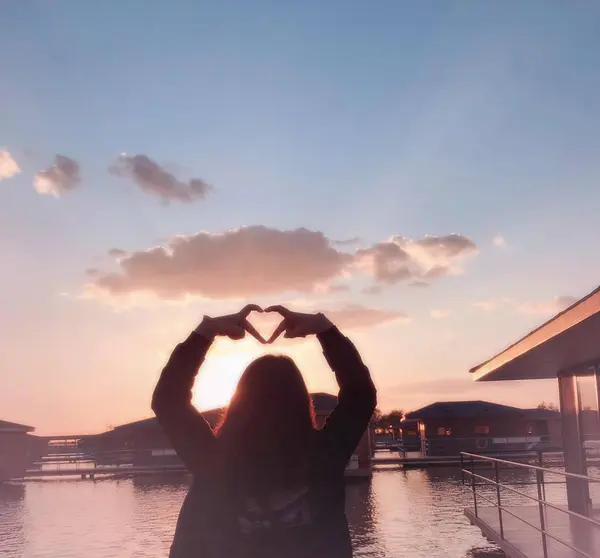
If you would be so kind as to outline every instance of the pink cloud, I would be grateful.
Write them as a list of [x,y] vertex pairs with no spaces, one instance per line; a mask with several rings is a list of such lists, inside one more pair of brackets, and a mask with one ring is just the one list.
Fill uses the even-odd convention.
[[0,180],[7,179],[13,177],[21,172],[20,168],[15,160],[8,151],[4,150],[0,150]]
[[408,240],[400,237],[365,248],[346,252],[321,232],[301,228],[293,230],[281,230],[260,225],[254,225],[217,233],[202,232],[191,235],[174,237],[164,245],[129,253],[114,247],[108,252],[117,259],[118,268],[114,271],[105,272],[92,283],[93,288],[109,295],[121,295],[131,293],[148,293],[166,299],[177,299],[187,296],[224,299],[263,296],[295,292],[306,293],[348,291],[348,285],[334,282],[341,279],[350,280],[357,275],[371,275],[375,283],[364,291],[375,294],[384,285],[403,280],[419,284],[424,276],[430,281],[458,271],[458,260],[477,250],[470,239],[456,235]]
[[288,291],[313,292],[318,285],[335,280],[352,260],[352,256],[336,250],[324,234],[302,228],[284,231],[262,226],[250,226],[219,233],[201,232],[193,235],[175,237],[166,245],[132,253],[119,259],[119,271],[105,274],[95,281],[95,287],[114,295],[138,291],[152,293],[164,298],[179,298],[185,295],[196,295],[213,298],[233,298],[275,294]]
[[357,251],[357,259],[360,266],[375,278],[379,284],[392,284],[404,281],[419,282],[438,279],[447,275],[453,275],[462,273],[461,261],[466,258],[477,253],[477,246],[472,240],[462,235],[452,234],[444,236],[426,236],[419,239],[410,239],[400,236],[393,236],[387,240]]

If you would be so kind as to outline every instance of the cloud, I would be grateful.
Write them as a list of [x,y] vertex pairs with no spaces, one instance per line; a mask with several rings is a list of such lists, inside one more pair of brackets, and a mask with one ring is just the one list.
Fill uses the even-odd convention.
[[158,197],[166,204],[172,201],[178,201],[186,203],[204,199],[213,187],[200,178],[192,178],[187,182],[180,181],[163,167],[145,155],[130,155],[122,154],[115,163],[109,169],[110,173],[117,176],[129,178],[145,192]]
[[[255,225],[218,233],[202,232],[187,236],[178,236],[159,246],[129,254],[115,247],[108,252],[117,259],[118,268],[97,278],[91,287],[111,296],[142,292],[167,299],[189,296],[209,298],[243,298],[296,292],[305,293],[341,292],[348,290],[348,285],[334,282],[341,279],[347,280],[358,274],[372,274],[375,284],[367,288],[366,292],[375,293],[385,284],[403,279],[422,282],[421,276],[433,280],[458,271],[458,260],[476,249],[473,241],[456,235],[408,240],[400,237],[362,249],[343,251],[321,232],[306,229],[284,230]],[[402,261],[402,269],[395,268],[396,261]]]
[[125,250],[118,248],[112,248],[107,251],[109,256],[114,258],[116,259],[124,257],[128,254]]
[[347,305],[346,307],[335,310],[324,310],[323,313],[334,323],[341,328],[346,329],[357,329],[373,327],[386,323],[397,322],[408,323],[411,319],[406,313],[399,311],[383,310],[356,305]]
[[364,288],[362,291],[363,294],[374,295],[380,294],[382,291],[382,287],[379,285],[372,285]]
[[352,256],[335,249],[325,234],[304,229],[280,230],[262,226],[248,226],[221,233],[202,232],[188,236],[178,236],[171,239],[166,247],[161,246],[142,251],[134,252],[120,259],[118,272],[106,273],[95,281],[94,287],[114,295],[136,292],[149,292],[168,299],[178,298],[187,295],[216,298],[252,297],[287,292],[312,292],[319,286],[337,278],[352,261]]
[[491,298],[488,299],[477,301],[473,303],[473,306],[487,312],[491,312],[496,310],[503,306],[508,304],[512,301],[507,298]]
[[430,312],[431,317],[432,317],[436,319],[441,319],[449,316],[451,311],[439,309],[435,309]]
[[525,302],[517,307],[518,312],[526,314],[543,315],[551,315],[556,314],[567,308],[579,300],[575,297],[569,296],[559,296],[551,300],[543,301],[537,301]]
[[506,246],[506,242],[503,236],[499,235],[495,235],[492,240],[493,245],[499,248],[507,247]]
[[61,155],[56,155],[51,166],[44,170],[37,172],[34,177],[34,186],[37,192],[43,195],[50,195],[58,197],[67,192],[76,188],[81,181],[79,164],[74,160],[68,157]]
[[[283,305],[292,310],[311,313],[322,312],[337,326],[344,331],[367,329],[387,324],[399,323],[406,324],[410,322],[410,318],[405,312],[393,310],[386,310],[354,304],[349,304],[333,307],[327,305],[317,304],[313,301],[299,301],[286,301]],[[274,331],[281,320],[280,315],[269,314],[253,315],[250,319],[257,329],[267,335]],[[288,339],[281,337],[279,342],[297,344],[304,342],[306,338],[296,339]]]
[[377,283],[384,284],[393,284],[403,281],[419,281],[436,279],[449,275],[461,274],[462,270],[460,264],[463,259],[477,252],[477,246],[472,240],[464,236],[456,234],[442,236],[426,236],[419,239],[410,239],[400,236],[394,236],[386,241],[377,243],[357,251],[357,262],[363,270],[372,275]]
[[420,288],[429,287],[430,285],[428,282],[420,280],[414,280],[408,284],[409,287],[413,287]]
[[332,244],[343,247],[344,246],[353,246],[362,243],[362,239],[359,237],[352,237],[348,239],[338,240],[332,241]]
[[517,302],[509,298],[493,298],[485,300],[479,300],[472,305],[486,312],[490,312],[505,308],[515,311],[522,314],[539,315],[549,315],[556,314],[575,303],[578,299],[571,296],[559,296],[550,300]]
[[346,292],[350,290],[349,286],[345,284],[330,284],[332,285],[328,285],[325,289],[325,292],[329,293],[333,293]]
[[21,169],[16,162],[9,152],[5,150],[0,150],[0,180],[8,179],[20,173]]

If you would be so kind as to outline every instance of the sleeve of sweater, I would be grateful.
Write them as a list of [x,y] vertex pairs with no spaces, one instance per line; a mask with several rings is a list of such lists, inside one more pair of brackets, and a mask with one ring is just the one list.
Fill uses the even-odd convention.
[[213,430],[192,403],[192,389],[197,373],[212,342],[213,341],[193,332],[189,337],[175,348],[162,372],[153,394],[152,408],[160,424],[180,458],[191,472],[197,472],[204,469],[213,461],[216,448],[216,442]]
[[318,339],[321,344],[325,358],[335,374],[339,389],[337,406],[328,417],[322,429],[322,435],[329,454],[345,466],[358,444],[372,417],[377,402],[376,391],[368,369],[363,362],[354,344],[335,327],[317,335]]

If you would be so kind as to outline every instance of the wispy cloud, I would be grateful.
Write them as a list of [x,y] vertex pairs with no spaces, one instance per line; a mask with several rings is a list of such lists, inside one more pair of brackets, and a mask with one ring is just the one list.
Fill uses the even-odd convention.
[[0,149],[0,180],[8,179],[20,173],[21,170],[17,163],[10,153],[6,150]]
[[452,234],[444,236],[426,236],[415,240],[400,236],[393,236],[387,240],[356,251],[357,263],[372,276],[378,284],[393,284],[404,281],[411,282],[418,282],[438,279],[445,276],[458,274],[462,272],[461,262],[466,258],[477,253],[477,245],[470,239],[462,235]]
[[170,172],[149,157],[141,154],[133,155],[122,154],[115,163],[109,168],[109,172],[114,175],[131,179],[142,191],[158,197],[166,204],[172,201],[177,201],[187,203],[206,198],[212,187],[201,178],[192,178],[186,182],[178,179]]
[[119,248],[112,248],[108,250],[108,255],[113,258],[117,259],[125,257],[128,253],[124,250]]
[[559,296],[551,300],[528,301],[519,305],[517,309],[520,313],[542,315],[549,315],[556,314],[567,308],[576,302],[578,299],[572,296]]
[[359,237],[354,237],[350,238],[341,240],[335,240],[331,243],[337,246],[354,246],[358,244],[362,243],[362,239]]
[[376,295],[381,293],[383,289],[380,285],[370,285],[361,290],[363,294],[372,295]]
[[508,298],[493,298],[485,300],[476,301],[473,306],[487,312],[491,312],[503,309],[523,314],[540,315],[550,315],[555,314],[565,309],[577,301],[577,298],[572,296],[558,296],[549,300],[518,301]]
[[358,305],[348,305],[340,309],[324,310],[324,313],[336,324],[345,329],[355,329],[368,328],[392,322],[409,323],[410,317],[404,312],[371,308]]
[[491,312],[499,309],[511,303],[511,299],[507,298],[489,298],[491,299],[480,300],[473,303],[473,306],[487,312]]
[[436,319],[442,319],[447,317],[451,314],[449,310],[437,309],[435,309],[430,312],[431,317],[435,318]]
[[503,248],[507,246],[506,241],[504,237],[503,236],[498,234],[493,237],[492,241],[493,245],[499,248]]
[[53,164],[45,170],[40,171],[35,174],[33,183],[37,192],[43,195],[51,195],[55,197],[59,197],[65,193],[74,189],[79,185],[81,181],[79,164],[74,160],[68,157],[61,155],[56,155]]

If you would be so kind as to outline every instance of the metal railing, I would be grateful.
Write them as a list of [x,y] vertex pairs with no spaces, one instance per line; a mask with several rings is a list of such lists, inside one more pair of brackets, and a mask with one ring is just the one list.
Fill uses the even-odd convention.
[[[547,528],[547,508],[561,512],[586,523],[600,532],[600,521],[552,503],[546,500],[546,493],[545,486],[549,484],[565,484],[567,479],[580,480],[588,483],[600,483],[600,478],[554,470],[539,466],[527,464],[481,455],[464,452],[461,455],[461,470],[462,482],[466,485],[465,474],[469,477],[474,500],[474,515],[479,518],[478,503],[479,497],[498,509],[498,519],[501,539],[505,541],[503,514],[510,515],[540,533],[544,558],[548,558],[548,538],[565,546],[581,556],[588,558],[597,558],[597,554],[593,555],[556,535],[549,532]],[[539,526],[534,524],[515,513],[502,504],[502,490],[505,490],[536,502],[539,512]],[[534,471],[536,478],[535,482],[514,482],[510,484],[535,484],[537,488],[537,497],[525,493],[500,482],[500,470],[515,469]],[[476,491],[477,486],[495,486],[496,501]],[[475,472],[475,466],[478,462],[485,466],[479,470],[493,472],[493,479]],[[545,480],[545,474],[557,475],[564,478],[565,482],[549,482]],[[465,464],[470,464],[471,470],[466,468]]]

